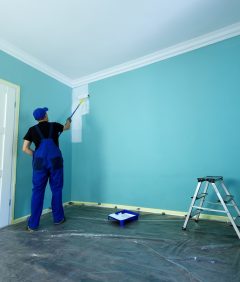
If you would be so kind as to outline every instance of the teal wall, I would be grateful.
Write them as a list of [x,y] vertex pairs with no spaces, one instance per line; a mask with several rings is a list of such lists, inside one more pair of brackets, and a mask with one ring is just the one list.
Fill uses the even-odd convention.
[[[89,84],[90,100],[90,114],[83,117],[83,142],[74,144],[70,143],[70,131],[61,135],[60,142],[65,161],[65,175],[64,202],[71,200],[121,204],[183,211],[187,210],[196,182],[197,177],[205,175],[223,175],[227,184],[240,204],[239,188],[240,184],[240,132],[238,128],[240,123],[240,84],[239,79],[240,67],[240,36],[156,63],[136,70]],[[0,51],[0,78],[21,86],[16,194],[15,209],[15,219],[30,213],[31,189],[31,158],[21,151],[22,139],[28,128],[35,123],[32,117],[32,110],[39,106],[46,106],[50,108],[49,115],[51,120],[63,123],[71,110],[71,89],[46,75]],[[49,207],[51,195],[48,186],[45,199],[45,207]]]
[[190,203],[190,198],[196,186],[196,178],[205,175],[223,175],[229,188],[236,196],[238,203],[240,198],[240,94],[240,36],[190,52],[135,70],[89,84],[91,113],[84,117],[83,143],[72,145],[72,200],[120,204],[182,211],[186,211]]
[[[35,124],[32,114],[33,110],[37,107],[47,106],[49,109],[49,116],[50,120],[64,123],[71,109],[71,88],[42,73],[5,53],[0,51],[0,78],[20,86],[20,108],[18,146],[17,169],[16,196],[15,199],[15,219],[30,213],[31,187],[31,157],[22,152],[22,146],[23,138],[29,127]],[[63,201],[70,201],[71,189],[71,155],[70,132],[64,132],[60,138],[60,144],[65,162],[65,183],[63,195]],[[46,191],[44,207],[50,207],[50,201],[51,197],[50,188],[48,187]]]

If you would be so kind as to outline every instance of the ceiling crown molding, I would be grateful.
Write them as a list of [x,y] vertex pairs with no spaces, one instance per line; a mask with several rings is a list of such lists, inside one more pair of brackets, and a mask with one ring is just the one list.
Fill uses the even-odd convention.
[[19,49],[10,43],[4,40],[0,39],[0,50],[14,57],[19,60],[36,69],[53,78],[64,84],[70,86],[68,87],[72,87],[72,83],[70,79],[61,73],[50,67],[34,57]]
[[85,76],[78,79],[73,80],[38,60],[34,57],[17,48],[8,42],[4,40],[0,39],[0,49],[6,53],[27,64],[51,77],[72,88],[78,87],[86,84],[129,71],[163,60],[200,48],[206,46],[228,39],[232,37],[240,35],[240,22],[215,31],[192,39],[158,51],[131,61],[94,73],[90,75]]
[[216,43],[236,36],[240,35],[240,22],[237,23],[207,34],[192,39],[175,45],[158,51],[131,61],[92,74],[72,81],[72,87],[77,87],[86,84],[109,77],[116,75],[139,68],[150,64],[170,58],[196,49]]

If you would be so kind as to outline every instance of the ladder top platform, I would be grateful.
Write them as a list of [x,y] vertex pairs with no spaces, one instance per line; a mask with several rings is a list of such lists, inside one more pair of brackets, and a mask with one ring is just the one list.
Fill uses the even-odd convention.
[[207,181],[211,183],[214,183],[218,181],[222,181],[223,179],[223,177],[221,176],[205,176],[207,177],[203,177],[197,178],[198,182],[202,182]]

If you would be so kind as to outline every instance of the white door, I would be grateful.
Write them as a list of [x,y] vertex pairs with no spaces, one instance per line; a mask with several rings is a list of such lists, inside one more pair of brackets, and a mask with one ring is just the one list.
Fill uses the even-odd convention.
[[18,87],[10,84],[1,80],[0,81],[0,228],[5,226],[9,224],[11,220],[12,215],[12,211],[11,206],[12,205],[13,191],[15,176],[14,166],[16,159],[16,153],[14,147],[14,142],[14,137],[16,140],[16,100],[16,96],[18,92]]

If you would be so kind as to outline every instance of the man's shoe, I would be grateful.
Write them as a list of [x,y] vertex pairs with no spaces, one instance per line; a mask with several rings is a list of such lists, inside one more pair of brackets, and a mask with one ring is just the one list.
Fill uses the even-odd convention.
[[31,228],[28,226],[26,227],[27,231],[32,232],[37,231],[37,228]]
[[59,225],[65,222],[66,221],[65,217],[59,222],[54,222],[54,225]]

